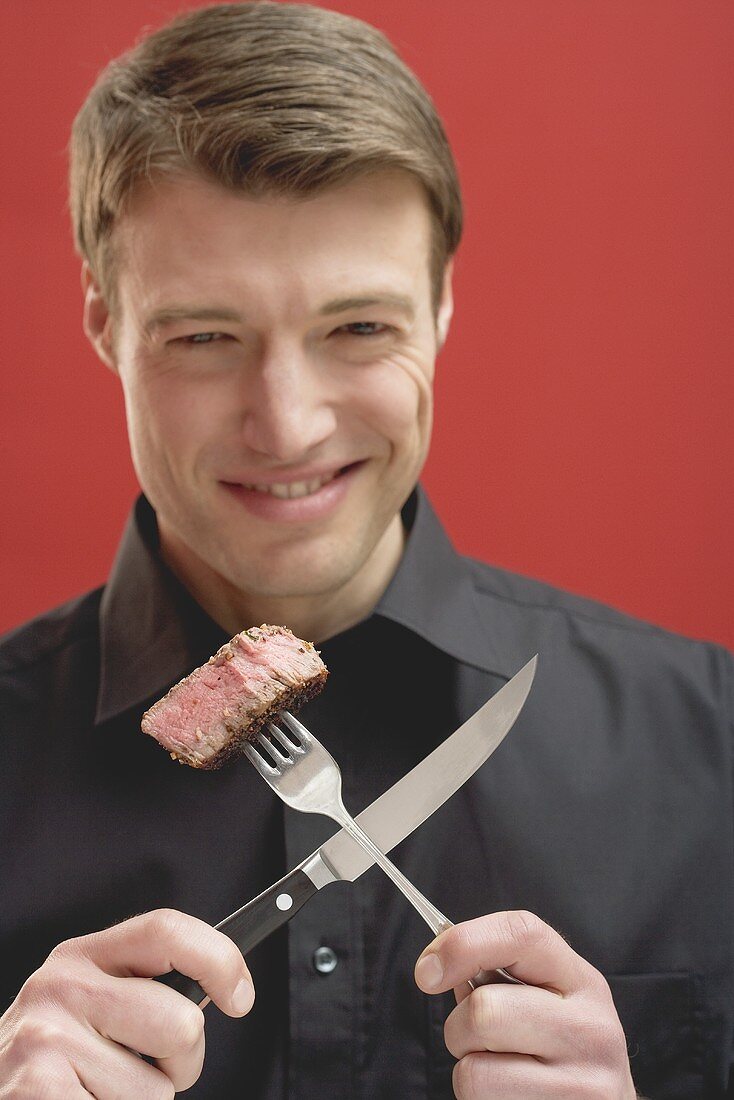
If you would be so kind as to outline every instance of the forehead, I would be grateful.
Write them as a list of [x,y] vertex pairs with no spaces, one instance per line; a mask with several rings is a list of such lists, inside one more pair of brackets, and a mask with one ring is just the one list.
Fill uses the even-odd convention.
[[245,284],[249,292],[278,290],[293,297],[341,296],[358,285],[361,293],[374,282],[416,294],[429,293],[432,221],[422,186],[405,172],[382,171],[301,199],[274,195],[255,198],[226,189],[217,183],[191,176],[155,180],[138,187],[113,233],[116,278],[121,295],[156,300],[176,292],[238,290]]

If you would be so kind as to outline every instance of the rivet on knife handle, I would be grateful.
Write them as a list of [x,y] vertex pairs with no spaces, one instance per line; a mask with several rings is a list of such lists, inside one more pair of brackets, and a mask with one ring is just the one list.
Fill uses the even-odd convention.
[[[317,887],[299,866],[214,927],[229,936],[244,955],[280,926],[284,924],[317,892]],[[208,1002],[208,996],[197,981],[175,970],[154,979],[182,994],[196,1003]]]

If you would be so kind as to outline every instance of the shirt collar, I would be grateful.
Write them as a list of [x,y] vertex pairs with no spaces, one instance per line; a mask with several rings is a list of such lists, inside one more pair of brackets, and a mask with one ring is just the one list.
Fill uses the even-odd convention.
[[128,519],[100,606],[100,676],[95,721],[101,724],[135,705],[155,697],[208,658],[226,639],[223,631],[200,607],[161,559],[158,550],[158,533],[155,513],[146,498],[140,495]]
[[[100,606],[100,680],[95,721],[100,724],[157,695],[201,663],[226,640],[224,631],[201,609],[160,558],[155,513],[143,495],[137,501],[126,526]],[[505,652],[479,608],[470,563],[456,552],[421,486],[417,486],[403,508],[403,519],[409,534],[399,567],[373,613],[398,623],[459,661],[508,678],[512,675],[513,654]]]
[[418,485],[403,509],[403,519],[410,532],[399,567],[374,612],[411,629],[436,647],[462,662],[509,679],[514,673],[515,654],[505,652],[506,640],[497,638],[491,623],[481,612],[470,561],[458,554],[438,518],[422,486]]

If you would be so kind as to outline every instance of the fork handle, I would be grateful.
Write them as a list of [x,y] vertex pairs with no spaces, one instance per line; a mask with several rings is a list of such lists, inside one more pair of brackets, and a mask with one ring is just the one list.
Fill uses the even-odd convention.
[[[283,925],[317,892],[317,888],[304,871],[297,867],[244,906],[221,921],[215,927],[230,937],[244,955],[279,927]],[[182,994],[197,1004],[208,1003],[208,996],[195,980],[175,970],[154,979]]]
[[[478,986],[500,982],[511,984],[523,985],[528,984],[516,977],[504,968],[496,968],[492,970],[483,969],[477,972],[471,979],[467,979],[467,983],[472,990],[476,989]],[[443,926],[439,930],[439,934],[449,928],[455,926],[448,918],[444,918]]]
[[[402,892],[428,925],[436,936],[453,926],[452,922],[433,905],[397,868],[341,804],[339,816],[335,813],[330,814],[364,849],[370,853],[377,864]],[[526,984],[502,967],[491,971],[481,970],[466,983],[473,989],[480,985],[490,984],[498,981],[521,985]]]

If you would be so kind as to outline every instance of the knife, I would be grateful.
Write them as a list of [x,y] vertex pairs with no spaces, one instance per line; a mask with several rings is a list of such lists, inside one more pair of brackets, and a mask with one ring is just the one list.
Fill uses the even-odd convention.
[[[462,786],[497,748],[514,723],[524,704],[533,682],[537,664],[537,654],[471,717],[417,765],[357,816],[356,821],[383,852],[387,852],[412,832]],[[319,890],[335,880],[353,881],[375,862],[342,828],[281,879],[215,926],[233,940],[244,955],[292,917]],[[200,1005],[208,1003],[208,996],[196,981],[174,970],[156,979]]]

